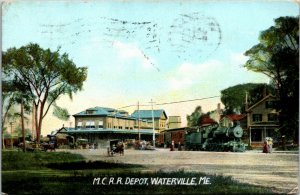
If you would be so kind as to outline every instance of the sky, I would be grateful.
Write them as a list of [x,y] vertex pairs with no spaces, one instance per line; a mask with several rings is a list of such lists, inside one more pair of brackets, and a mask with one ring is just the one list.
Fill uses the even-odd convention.
[[[293,1],[213,1],[195,0],[181,1],[159,0],[139,1],[135,0],[119,1],[61,1],[54,0],[50,1],[7,1],[2,4],[2,50],[6,51],[10,47],[20,47],[32,43],[38,43],[42,48],[54,50],[61,46],[60,53],[67,53],[78,67],[88,67],[88,77],[84,83],[83,90],[75,94],[71,101],[67,96],[60,97],[56,104],[68,109],[71,116],[90,107],[100,106],[126,110],[132,113],[137,107],[138,102],[142,105],[139,109],[151,109],[149,101],[154,100],[154,109],[165,109],[168,116],[181,116],[182,125],[186,125],[186,115],[191,114],[198,105],[202,106],[203,112],[214,110],[221,101],[219,97],[202,100],[166,105],[155,105],[156,104],[220,96],[220,91],[234,85],[246,83],[268,83],[270,79],[262,74],[249,71],[243,67],[248,58],[242,54],[258,42],[259,33],[273,25],[275,19],[281,16],[298,16],[300,7]],[[63,126],[74,126],[74,118],[70,117],[67,122],[54,117],[50,111],[43,123],[42,134],[46,135]]]

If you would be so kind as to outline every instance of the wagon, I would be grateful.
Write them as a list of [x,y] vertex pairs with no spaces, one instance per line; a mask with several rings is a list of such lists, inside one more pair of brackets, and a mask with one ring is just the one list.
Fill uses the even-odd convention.
[[121,140],[110,140],[109,142],[108,140],[107,152],[108,156],[113,156],[114,153],[117,153],[124,154],[124,146]]

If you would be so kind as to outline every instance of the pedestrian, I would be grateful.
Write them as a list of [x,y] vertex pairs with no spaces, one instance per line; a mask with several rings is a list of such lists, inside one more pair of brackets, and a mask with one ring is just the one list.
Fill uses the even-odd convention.
[[272,153],[272,151],[273,139],[270,137],[269,136],[268,143],[269,149],[269,153]]
[[267,141],[264,141],[263,149],[263,153],[268,153],[268,146]]
[[172,141],[170,149],[170,151],[174,151],[174,141]]
[[182,150],[180,141],[178,144],[178,151],[181,151]]

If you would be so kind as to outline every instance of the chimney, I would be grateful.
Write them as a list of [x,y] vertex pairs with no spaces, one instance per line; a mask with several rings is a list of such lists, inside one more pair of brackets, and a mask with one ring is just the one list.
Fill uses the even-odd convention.
[[220,114],[221,112],[221,107],[219,102],[217,105],[217,113]]
[[263,93],[263,97],[264,99],[267,95],[267,91],[266,86],[264,86]]

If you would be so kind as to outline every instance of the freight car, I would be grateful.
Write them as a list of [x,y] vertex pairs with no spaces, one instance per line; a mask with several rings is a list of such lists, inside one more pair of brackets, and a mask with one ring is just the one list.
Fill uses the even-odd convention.
[[237,122],[234,127],[222,127],[217,124],[199,128],[196,132],[192,132],[185,135],[185,142],[184,142],[186,150],[195,150],[216,151],[227,151],[240,152],[244,152],[247,145],[242,142],[241,139],[243,134],[243,130]]
[[184,141],[185,137],[184,139],[186,133],[186,129],[184,128],[176,128],[178,129],[167,130],[160,133],[158,139],[158,146],[163,147],[170,147],[170,146],[173,140],[176,148],[179,144],[182,145],[183,145]]
[[157,142],[158,142],[157,145],[161,147],[170,147],[170,146],[173,140],[174,142],[175,147],[178,147],[179,143],[182,147],[184,145],[185,139],[186,134],[190,132],[191,131],[196,131],[197,128],[195,127],[184,127],[182,128],[177,128],[163,131],[159,134]]

